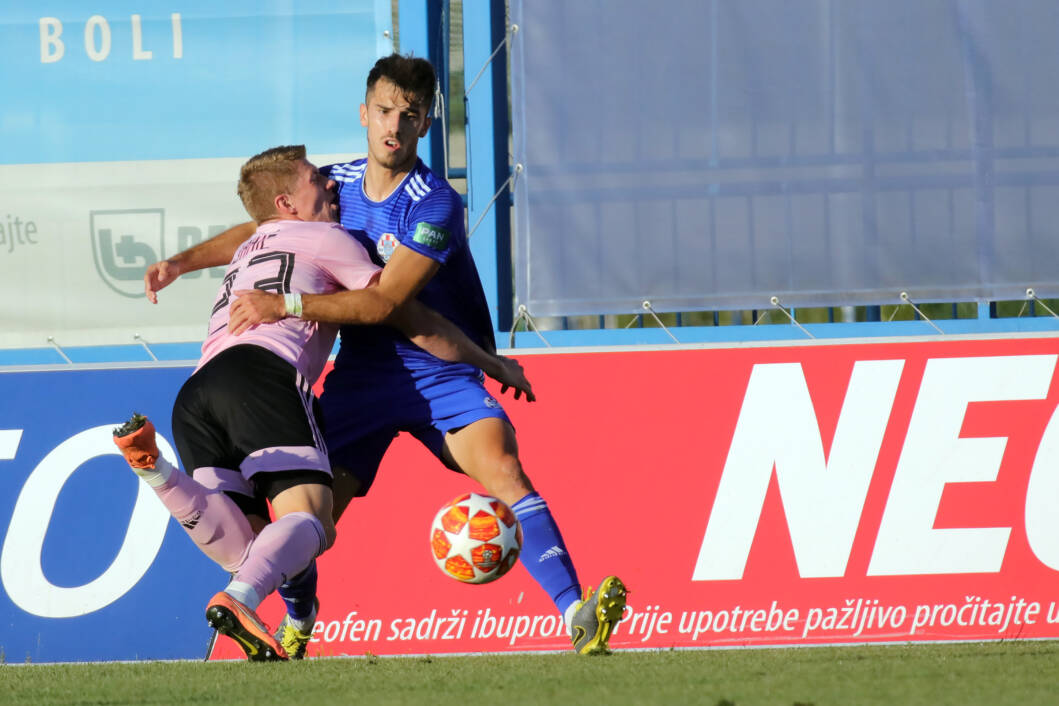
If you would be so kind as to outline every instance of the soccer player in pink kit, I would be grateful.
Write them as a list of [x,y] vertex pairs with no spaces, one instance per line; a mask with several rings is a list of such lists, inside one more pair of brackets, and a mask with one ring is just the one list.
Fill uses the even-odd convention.
[[[380,271],[357,240],[333,221],[333,195],[326,187],[326,179],[305,157],[305,148],[277,147],[251,158],[241,170],[238,194],[259,228],[237,250],[215,301],[199,365],[179,392],[173,410],[173,432],[180,460],[190,477],[159,456],[151,423],[139,415],[115,432],[115,440],[136,473],[148,483],[204,553],[234,575],[228,586],[211,599],[205,612],[210,625],[237,641],[250,660],[287,659],[287,654],[255,612],[261,601],[289,578],[297,575],[334,542],[332,472],[318,421],[320,408],[310,388],[322,370],[335,341],[337,326],[303,320],[296,315],[300,293],[323,293],[364,288],[377,280]],[[284,295],[293,316],[255,327],[236,336],[229,332],[229,314],[234,292],[256,288]],[[437,338],[453,331],[443,319],[417,305],[390,318],[409,337],[438,350],[473,355],[460,348],[463,340],[441,344]],[[266,497],[276,518],[270,524]],[[528,390],[515,376],[508,380]]]

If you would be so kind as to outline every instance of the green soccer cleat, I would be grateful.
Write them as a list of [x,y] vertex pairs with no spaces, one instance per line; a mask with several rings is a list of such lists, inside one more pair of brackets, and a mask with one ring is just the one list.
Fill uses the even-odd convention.
[[616,624],[622,619],[626,603],[627,590],[622,581],[616,576],[607,576],[601,583],[595,594],[590,587],[585,590],[584,597],[579,603],[571,622],[571,638],[574,650],[580,654],[591,655],[602,655],[610,653],[609,638]]
[[[301,660],[306,656],[307,647],[312,637],[312,632],[303,632],[293,625],[289,616],[285,614],[275,633],[274,637],[284,649],[290,659]],[[319,608],[319,599],[314,599],[314,614],[318,614]]]

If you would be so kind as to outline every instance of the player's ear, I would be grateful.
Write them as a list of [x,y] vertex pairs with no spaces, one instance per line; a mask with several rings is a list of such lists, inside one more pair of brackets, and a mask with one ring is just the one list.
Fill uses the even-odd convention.
[[361,103],[359,110],[360,122],[361,126],[366,127],[368,126],[368,109],[366,103]]
[[290,214],[294,213],[294,208],[291,200],[289,194],[279,194],[274,198],[274,203],[277,213]]
[[432,123],[432,118],[428,116],[425,118],[423,127],[419,130],[419,137],[422,138],[426,136],[429,130]]

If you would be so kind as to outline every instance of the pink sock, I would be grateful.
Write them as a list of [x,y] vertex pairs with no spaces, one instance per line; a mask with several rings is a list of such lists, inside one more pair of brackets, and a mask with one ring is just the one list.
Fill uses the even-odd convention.
[[191,538],[208,557],[230,572],[238,570],[244,561],[254,536],[253,532],[245,516],[236,504],[221,491],[208,489],[180,470],[174,470],[162,485],[154,487],[155,492],[172,515],[184,528]]
[[258,600],[262,600],[290,578],[304,570],[315,557],[322,553],[326,545],[324,529],[318,518],[307,512],[294,512],[281,517],[264,528],[253,541],[245,561],[232,581],[252,587]]

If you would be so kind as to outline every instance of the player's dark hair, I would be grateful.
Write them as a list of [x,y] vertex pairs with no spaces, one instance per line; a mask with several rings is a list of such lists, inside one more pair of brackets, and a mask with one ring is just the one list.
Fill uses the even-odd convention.
[[291,193],[295,188],[298,175],[298,166],[306,157],[306,149],[304,145],[273,147],[250,158],[241,168],[237,192],[251,218],[259,224],[278,215],[275,206],[275,197],[280,194]]
[[394,53],[378,60],[368,74],[366,90],[366,101],[379,79],[385,78],[403,92],[405,98],[412,104],[420,105],[429,110],[434,96],[436,76],[433,66],[424,58]]

